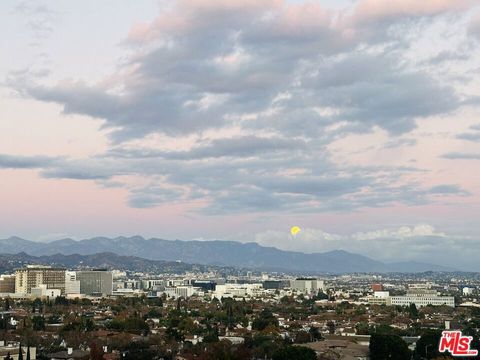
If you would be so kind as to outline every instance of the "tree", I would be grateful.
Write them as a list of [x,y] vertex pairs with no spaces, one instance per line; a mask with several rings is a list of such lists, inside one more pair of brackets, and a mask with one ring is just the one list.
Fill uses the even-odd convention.
[[233,349],[231,343],[227,341],[219,341],[221,342],[212,343],[208,344],[203,355],[199,358],[202,360],[228,360],[233,359]]
[[296,333],[294,341],[295,343],[299,344],[303,343],[307,343],[311,341],[311,337],[309,333],[305,331],[300,331]]
[[406,343],[402,339],[402,338],[396,335],[388,335],[372,334],[370,340],[370,344],[369,348],[370,352],[370,360],[384,360],[388,359],[397,360],[401,360],[410,359],[410,351]]
[[310,326],[309,332],[311,339],[311,341],[321,340],[322,338],[322,336],[318,328],[312,326],[311,328]]
[[359,335],[367,335],[369,334],[369,330],[370,328],[367,322],[358,322],[355,326],[356,334]]
[[32,306],[32,312],[35,313],[38,309],[38,312],[42,312],[43,307],[43,303],[41,299],[39,298],[37,298],[33,301]]
[[286,346],[274,352],[273,357],[272,355],[272,360],[316,360],[317,358],[316,354],[314,350],[303,346]]
[[93,360],[102,360],[103,358],[104,352],[102,346],[96,341],[95,341],[90,344],[90,359]]
[[441,355],[438,351],[438,345],[440,341],[441,335],[441,331],[428,330],[423,333],[418,341],[417,340],[414,356],[415,359],[432,359]]
[[56,297],[54,302],[56,306],[57,305],[68,306],[69,304],[69,302],[67,298],[63,296],[60,296]]
[[411,303],[409,307],[409,315],[412,320],[415,320],[419,318],[419,313],[417,308],[415,304],[413,303]]
[[20,342],[19,347],[18,360],[23,360],[23,355],[22,346]]
[[259,315],[252,323],[252,329],[261,331],[263,330],[271,325],[275,327],[278,327],[278,321],[271,311],[267,309],[264,309]]
[[41,331],[45,330],[45,320],[43,316],[34,316],[32,319],[32,326],[33,330],[37,331]]
[[329,349],[327,350],[318,356],[317,360],[339,360],[341,359],[341,355],[337,352],[331,349]]
[[319,290],[319,291],[315,298],[317,300],[328,300],[328,295],[326,294],[321,290]]
[[124,353],[122,359],[129,360],[136,360],[140,359],[145,360],[153,360],[155,357],[154,351],[150,350],[148,344],[144,342],[131,342],[126,348]]
[[328,329],[329,333],[330,334],[334,334],[335,332],[335,324],[332,320],[328,321],[326,325]]

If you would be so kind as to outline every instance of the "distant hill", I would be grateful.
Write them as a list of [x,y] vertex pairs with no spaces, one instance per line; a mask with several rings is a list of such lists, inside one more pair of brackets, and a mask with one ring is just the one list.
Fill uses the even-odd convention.
[[155,273],[175,273],[179,274],[192,271],[205,271],[214,270],[223,273],[230,273],[236,270],[233,268],[222,268],[213,266],[188,264],[181,262],[174,262],[150,260],[132,256],[122,256],[112,253],[100,253],[89,255],[82,255],[76,254],[70,255],[56,254],[52,255],[34,256],[22,252],[17,254],[0,254],[0,273],[7,273],[12,272],[17,268],[23,267],[29,264],[48,265],[69,268],[99,268],[128,270],[136,272]]
[[70,239],[64,239],[47,243],[34,242],[16,237],[0,240],[0,253],[7,253],[14,254],[23,252],[27,254],[36,256],[60,254],[67,255],[77,254],[82,255],[89,255],[101,253],[113,253],[123,256],[132,256],[152,260],[175,261],[179,260],[185,263],[239,267],[275,271],[281,271],[323,273],[382,272],[413,272],[436,271],[454,271],[455,269],[436,265],[410,262],[388,264],[368,258],[368,257],[339,250],[329,252],[308,254],[299,252],[285,251],[270,247],[265,247],[255,243],[243,243],[231,241],[190,241],[151,239],[136,236],[111,238],[99,237],[77,241]]

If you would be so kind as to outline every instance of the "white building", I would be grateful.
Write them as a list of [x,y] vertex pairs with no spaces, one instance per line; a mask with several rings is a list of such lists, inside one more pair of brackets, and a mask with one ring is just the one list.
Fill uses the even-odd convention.
[[54,268],[47,266],[29,265],[25,268],[15,270],[15,292],[19,294],[30,294],[33,288],[44,285],[49,289],[60,289],[63,295],[65,292],[65,269],[59,268]]
[[61,290],[59,289],[49,289],[46,284],[42,284],[37,287],[31,288],[31,293],[32,297],[39,298],[43,298],[54,299],[57,297],[61,296]]
[[80,281],[76,279],[76,272],[72,271],[66,271],[65,274],[65,291],[66,295],[79,295],[80,293]]
[[414,288],[409,290],[406,295],[400,296],[390,296],[388,291],[375,291],[373,296],[367,298],[368,303],[372,305],[388,305],[409,306],[414,303],[417,307],[421,307],[429,305],[437,306],[446,305],[452,307],[456,306],[455,305],[454,297],[448,296],[440,296],[438,292],[434,290]]
[[146,290],[150,290],[159,289],[165,287],[166,283],[166,281],[162,279],[144,279],[146,280],[142,280],[142,289]]
[[390,296],[389,291],[375,291],[373,295],[373,297],[368,297],[368,303],[372,305],[388,305],[386,304],[390,302]]
[[413,303],[418,307],[421,307],[429,305],[438,306],[444,305],[452,307],[455,307],[455,302],[454,297],[450,296],[441,296],[434,290],[419,289],[417,290],[409,290],[406,295],[402,296],[393,296],[389,298],[390,305],[408,306]]
[[221,285],[217,285],[215,291],[212,292],[212,296],[218,299],[225,297],[229,297],[233,298],[238,297],[256,297],[261,296],[264,292],[262,284],[258,283],[250,284],[236,284],[228,283]]
[[183,286],[167,287],[166,287],[164,291],[159,293],[165,293],[167,296],[175,298],[181,297],[186,298],[190,297],[193,295],[198,293],[201,289],[188,285]]
[[474,288],[468,287],[464,287],[462,290],[463,295],[466,296],[472,295],[474,291]]

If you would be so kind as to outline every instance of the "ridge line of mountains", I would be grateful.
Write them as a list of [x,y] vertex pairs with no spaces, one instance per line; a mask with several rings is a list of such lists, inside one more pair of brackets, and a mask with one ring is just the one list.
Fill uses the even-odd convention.
[[[386,263],[361,255],[352,253],[342,250],[337,250],[321,253],[306,253],[282,250],[272,247],[265,247],[253,242],[249,243],[215,240],[205,241],[191,240],[187,241],[179,240],[166,240],[154,238],[146,239],[140,236],[111,238],[101,237],[81,240],[65,239],[53,241],[48,243],[31,241],[16,237],[0,240],[0,254],[16,254],[23,253],[32,257],[46,257],[56,255],[56,263],[61,263],[60,255],[69,256],[73,255],[82,256],[103,255],[104,263],[113,267],[112,259],[116,259],[122,263],[129,257],[136,260],[138,267],[138,258],[147,261],[177,262],[222,267],[230,267],[271,271],[307,273],[352,273],[356,272],[369,273],[442,271],[458,271],[450,267],[416,262],[406,262]],[[103,264],[97,258],[97,266]]]

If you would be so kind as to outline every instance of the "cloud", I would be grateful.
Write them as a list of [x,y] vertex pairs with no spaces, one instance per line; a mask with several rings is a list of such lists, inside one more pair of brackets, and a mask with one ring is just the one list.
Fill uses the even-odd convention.
[[295,139],[272,139],[252,137],[247,140],[234,138],[217,138],[204,145],[193,146],[191,150],[179,152],[151,152],[121,150],[119,157],[116,151],[87,158],[59,158],[0,155],[0,168],[29,168],[39,170],[40,177],[49,178],[94,181],[103,187],[107,186],[124,187],[128,192],[128,206],[140,208],[149,208],[168,203],[198,203],[190,210],[206,214],[221,214],[275,212],[305,213],[334,211],[342,212],[365,208],[391,206],[397,204],[420,205],[442,201],[446,197],[471,195],[456,184],[440,184],[428,188],[407,180],[409,174],[419,169],[398,167],[342,167],[331,162],[326,149],[322,155],[314,145],[304,141],[300,148]]
[[457,136],[458,139],[467,140],[475,142],[480,141],[480,132],[476,132],[478,133],[462,133],[458,135]]
[[168,203],[173,203],[181,201],[184,196],[184,191],[178,189],[172,188],[164,188],[156,186],[133,190],[130,195],[128,202],[128,206],[135,208],[149,208],[157,206],[161,204]]
[[13,13],[23,15],[26,19],[26,23],[29,29],[37,40],[42,40],[48,38],[53,32],[53,26],[56,20],[58,14],[46,5],[38,1],[20,1],[13,9]]
[[[414,146],[418,143],[413,131],[422,120],[454,113],[471,98],[423,64],[412,62],[408,55],[412,39],[426,24],[462,10],[467,3],[440,0],[383,2],[363,0],[337,11],[315,3],[290,4],[280,0],[256,1],[217,1],[195,0],[174,2],[151,22],[134,26],[125,42],[127,54],[111,76],[97,84],[81,80],[48,81],[28,71],[10,75],[9,85],[25,97],[60,104],[64,113],[86,115],[99,120],[111,140],[105,153],[82,159],[64,159],[60,162],[38,165],[41,177],[93,181],[102,186],[123,186],[128,192],[128,206],[148,208],[171,202],[199,202],[194,211],[210,214],[277,212],[341,212],[403,204],[414,206],[441,202],[443,198],[469,195],[460,185],[439,182],[435,187],[412,181],[411,173],[420,170],[398,166],[385,167],[357,166],[340,162],[328,145],[351,134],[367,134],[381,130],[388,137],[382,148]],[[128,185],[121,177],[135,178]]]
[[33,169],[47,167],[52,165],[59,161],[57,158],[48,157],[44,156],[28,156],[14,155],[0,154],[0,168],[13,169]]
[[480,40],[480,13],[478,13],[472,17],[468,25],[468,30],[469,34],[478,40]]
[[[452,112],[460,106],[458,95],[451,85],[440,83],[425,70],[407,68],[394,50],[380,52],[374,47],[396,40],[371,36],[347,36],[351,26],[375,19],[389,19],[383,26],[383,31],[405,17],[420,17],[440,14],[461,7],[444,1],[412,2],[409,6],[397,1],[389,5],[376,1],[362,1],[353,9],[353,15],[345,15],[312,3],[288,5],[281,1],[245,2],[222,1],[210,3],[202,1],[186,2],[180,1],[149,24],[138,25],[128,37],[133,50],[126,64],[119,68],[113,83],[92,85],[79,81],[65,81],[52,86],[29,82],[15,82],[19,92],[36,99],[61,104],[66,114],[81,114],[101,119],[105,127],[112,129],[112,137],[117,143],[158,133],[176,136],[201,133],[207,130],[231,126],[250,127],[252,123],[244,120],[253,116],[258,126],[272,128],[279,132],[305,128],[304,136],[316,136],[324,131],[324,127],[337,121],[349,122],[348,131],[369,131],[377,125],[393,134],[405,133],[415,128],[417,119]],[[333,113],[325,114],[320,109],[333,108]],[[288,96],[278,101],[281,93]],[[356,21],[345,22],[344,17]]]
[[411,146],[415,146],[417,144],[417,140],[413,138],[394,138],[385,143],[383,146],[384,149],[402,148]]
[[256,156],[268,154],[271,155],[288,151],[292,152],[305,150],[307,145],[305,141],[301,139],[274,137],[262,137],[250,135],[244,136],[237,136],[229,138],[219,138],[208,141],[204,141],[200,144],[188,150],[182,151],[164,151],[148,149],[128,149],[120,147],[110,151],[109,155],[114,156],[132,158],[161,158],[173,160],[196,160],[200,159],[228,157],[240,158]]
[[455,159],[472,160],[480,160],[480,153],[471,153],[455,152],[451,152],[443,155],[442,156],[443,158],[448,159],[457,160]]
[[380,0],[359,0],[355,7],[354,17],[355,21],[363,23],[369,23],[377,21],[396,21],[407,18],[425,17],[438,15],[444,13],[461,11],[467,9],[471,2],[467,0],[460,0],[456,1],[446,0],[426,0],[422,1],[410,0],[392,0],[387,2]]
[[[417,261],[429,263],[435,261],[439,264],[465,269],[474,270],[478,269],[477,260],[480,248],[476,239],[468,236],[449,234],[436,230],[431,224],[420,224],[412,226],[402,226],[354,233],[343,235],[329,233],[317,228],[303,228],[293,239],[286,228],[286,231],[268,230],[255,234],[254,241],[265,246],[273,246],[285,250],[308,252],[323,252],[341,249],[347,251],[364,255],[379,260],[388,262],[403,261]],[[462,258],[462,264],[458,264],[457,259]],[[469,249],[468,254],[465,253],[465,249]],[[247,237],[244,241],[251,241]]]
[[352,235],[351,234],[351,238],[357,240],[371,240],[388,238],[395,239],[402,239],[423,236],[430,236],[443,237],[447,236],[444,233],[436,232],[433,226],[426,224],[420,224],[412,227],[405,226],[395,229],[385,229],[367,232],[359,232]]
[[480,125],[476,124],[477,125],[470,126],[470,128],[471,132],[463,133],[458,134],[457,137],[459,139],[471,141],[476,142],[480,141]]
[[431,188],[428,191],[429,194],[439,194],[443,195],[447,194],[468,195],[469,193],[464,190],[458,185],[442,184],[444,185],[438,185]]
[[133,171],[126,169],[127,164],[116,164],[112,161],[106,161],[97,158],[71,159],[65,158],[56,166],[52,166],[46,167],[40,171],[40,175],[45,178],[65,179],[86,180],[107,180],[115,176],[129,174]]

